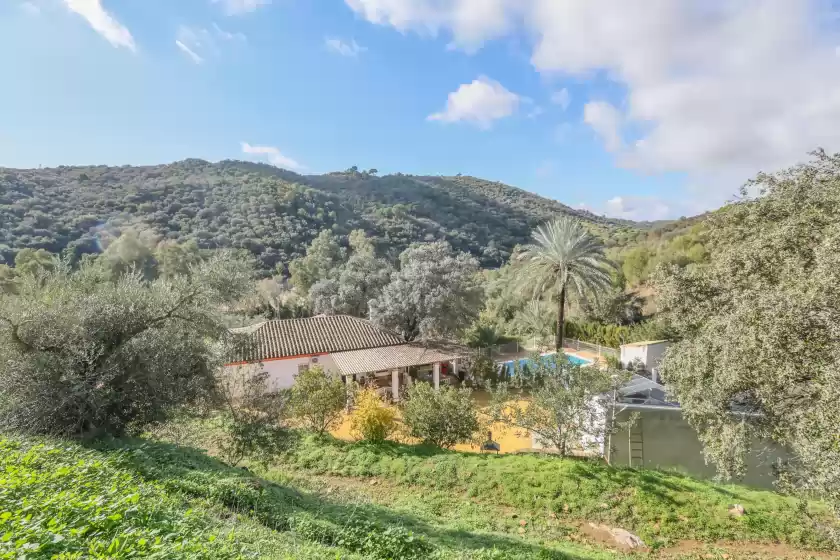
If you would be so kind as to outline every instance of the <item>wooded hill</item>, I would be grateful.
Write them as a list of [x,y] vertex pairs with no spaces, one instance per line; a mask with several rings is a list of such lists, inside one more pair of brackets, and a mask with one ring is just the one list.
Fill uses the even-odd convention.
[[320,231],[326,228],[343,237],[354,229],[364,229],[384,254],[394,256],[413,242],[446,239],[456,249],[476,255],[485,267],[502,265],[517,244],[527,243],[534,226],[557,214],[576,214],[611,247],[624,248],[663,234],[663,227],[678,232],[680,224],[638,223],[601,217],[508,185],[467,176],[418,176],[398,174],[378,177],[375,170],[360,171],[355,168],[323,175],[304,176],[268,165],[237,161],[209,162],[191,159],[165,165],[137,167],[90,166],[24,170],[0,168],[0,262],[12,262],[16,252],[23,248],[42,248],[54,253],[68,249],[75,255],[100,252],[103,242],[127,228],[150,231],[164,239],[180,242],[195,240],[201,248],[243,247],[256,255],[262,270],[283,272],[291,260],[304,254],[305,248]]

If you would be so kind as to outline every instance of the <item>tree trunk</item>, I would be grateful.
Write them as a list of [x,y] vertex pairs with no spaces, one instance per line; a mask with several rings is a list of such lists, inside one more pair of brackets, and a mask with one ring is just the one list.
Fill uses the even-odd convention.
[[555,349],[557,353],[561,353],[563,346],[563,341],[565,333],[565,308],[566,286],[564,285],[560,291],[556,329],[556,338]]

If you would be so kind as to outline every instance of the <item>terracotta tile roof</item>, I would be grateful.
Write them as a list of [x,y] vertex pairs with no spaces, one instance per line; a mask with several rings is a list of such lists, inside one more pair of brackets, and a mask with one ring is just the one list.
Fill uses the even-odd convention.
[[382,371],[420,365],[424,365],[453,360],[465,354],[466,350],[452,347],[442,347],[426,346],[418,343],[333,353],[331,356],[335,363],[344,375],[350,375]]
[[236,333],[249,335],[249,343],[244,346],[231,361],[236,362],[254,362],[264,360],[311,354],[319,354],[380,347],[403,344],[402,339],[396,334],[380,329],[368,321],[345,315],[322,316],[307,318],[269,321],[250,327],[231,330]]

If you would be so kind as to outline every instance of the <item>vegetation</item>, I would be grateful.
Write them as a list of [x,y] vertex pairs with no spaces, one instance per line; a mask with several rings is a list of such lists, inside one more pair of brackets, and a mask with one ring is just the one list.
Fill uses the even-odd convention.
[[760,196],[730,205],[708,219],[712,258],[708,266],[690,269],[667,268],[660,271],[657,283],[663,312],[685,338],[667,352],[661,368],[663,376],[676,393],[691,424],[698,430],[708,455],[725,475],[737,475],[743,470],[743,457],[757,437],[773,439],[793,450],[795,457],[785,479],[795,487],[833,502],[840,516],[840,370],[837,329],[840,319],[840,155],[829,156],[819,151],[812,162],[772,175],[761,175],[744,189],[760,192]]
[[566,298],[570,295],[584,301],[588,298],[597,298],[598,292],[612,285],[609,270],[611,264],[604,255],[603,246],[595,237],[588,233],[580,222],[570,217],[563,217],[538,227],[533,235],[535,244],[527,246],[518,257],[522,264],[517,272],[523,284],[532,290],[536,299],[547,296],[557,300],[557,317],[555,335],[556,351],[561,352],[565,333]]
[[350,415],[350,421],[351,433],[359,439],[372,443],[382,443],[393,433],[396,427],[397,412],[393,407],[385,403],[373,387],[367,387],[358,391],[354,397],[354,407]]
[[478,316],[482,302],[482,291],[478,281],[478,261],[464,253],[454,254],[446,242],[438,242],[413,246],[401,253],[399,270],[392,273],[390,282],[384,287],[380,296],[370,302],[370,317],[377,325],[400,334],[407,342],[420,338],[451,338],[463,332]]
[[615,428],[610,423],[603,397],[622,385],[628,378],[622,372],[605,368],[593,367],[582,368],[579,364],[572,364],[564,354],[540,357],[535,355],[528,366],[516,368],[510,382],[500,383],[493,391],[492,417],[494,421],[537,435],[546,447],[554,448],[563,456],[576,452],[598,453],[605,441],[606,437]]
[[145,280],[141,271],[134,270],[115,278],[108,278],[108,270],[86,261],[75,272],[64,263],[52,269],[42,266],[17,275],[14,294],[0,294],[0,424],[2,428],[54,434],[74,435],[119,434],[164,418],[177,406],[215,398],[215,376],[224,356],[218,344],[230,337],[215,313],[220,305],[238,300],[250,287],[251,267],[235,255],[220,253],[190,269],[190,273],[167,279]]
[[352,170],[318,176],[304,176],[266,165],[235,161],[214,163],[193,159],[165,165],[142,167],[117,167],[95,166],[23,170],[0,168],[0,260],[10,263],[20,248],[44,249],[57,255],[66,249],[76,258],[87,253],[99,253],[106,244],[127,229],[152,232],[163,240],[184,245],[193,241],[199,249],[242,248],[252,253],[265,275],[279,267],[285,272],[289,262],[304,255],[305,248],[325,229],[340,237],[343,246],[351,230],[361,229],[392,258],[413,243],[446,239],[456,250],[473,254],[485,266],[500,266],[518,244],[527,243],[532,227],[559,214],[578,215],[598,234],[621,244],[642,234],[647,225],[602,218],[506,185],[470,177],[424,177],[399,174],[381,177]]
[[661,340],[672,340],[676,336],[672,329],[660,321],[646,321],[628,325],[608,324],[592,321],[569,320],[566,324],[566,330],[568,337],[606,346],[617,349],[620,345],[635,342]]
[[247,457],[265,464],[282,450],[288,439],[288,432],[284,424],[287,414],[287,397],[285,393],[272,390],[267,372],[253,373],[248,367],[233,371],[229,369],[218,375],[218,383],[222,406],[218,419],[223,435],[218,445],[220,455],[230,466],[235,466]]
[[471,441],[479,428],[479,422],[476,407],[469,388],[456,389],[450,386],[444,386],[437,390],[427,383],[415,383],[407,392],[402,408],[402,416],[409,435],[429,445],[445,448],[450,448],[457,444]]
[[334,428],[341,419],[343,411],[347,402],[347,389],[341,378],[326,371],[321,366],[317,365],[305,369],[296,375],[294,384],[289,391],[288,403],[290,415],[307,428],[321,435]]
[[[687,539],[711,542],[726,540],[738,541],[739,550],[746,551],[749,541],[773,541],[817,549],[831,546],[824,531],[831,516],[823,506],[737,485],[721,485],[668,472],[610,467],[602,462],[535,454],[481,454],[446,451],[390,443],[375,447],[344,442],[305,439],[281,460],[276,472],[296,471],[303,474],[331,477],[377,479],[393,501],[410,494],[410,487],[417,488],[417,498],[406,505],[406,512],[428,512],[429,517],[438,518],[451,510],[451,524],[462,529],[476,525],[490,531],[518,533],[524,519],[527,533],[519,538],[537,535],[544,542],[569,542],[581,520],[610,524],[635,532],[654,548]],[[727,510],[734,499],[749,513],[740,519],[729,514]],[[353,491],[362,492],[371,484],[358,484]],[[533,550],[521,558],[538,557],[539,551]]]

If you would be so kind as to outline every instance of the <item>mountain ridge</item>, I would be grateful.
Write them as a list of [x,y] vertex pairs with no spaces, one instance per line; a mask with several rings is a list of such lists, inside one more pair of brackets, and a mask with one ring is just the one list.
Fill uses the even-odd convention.
[[68,250],[74,256],[101,251],[103,239],[127,228],[151,230],[162,239],[180,242],[193,240],[202,248],[244,247],[256,256],[263,271],[282,270],[293,259],[304,254],[306,245],[323,229],[330,229],[342,238],[354,229],[364,228],[383,252],[395,254],[413,242],[446,239],[457,249],[475,254],[486,268],[502,265],[517,244],[527,243],[534,226],[561,213],[579,217],[596,233],[615,246],[658,225],[650,222],[634,222],[603,217],[504,183],[467,176],[448,176],[392,174],[383,176],[354,168],[320,175],[304,175],[266,164],[228,159],[214,163],[198,159],[188,159],[166,164],[143,166],[64,166],[34,169],[0,168],[0,256],[8,263],[17,251],[25,247],[43,248],[53,252]]

